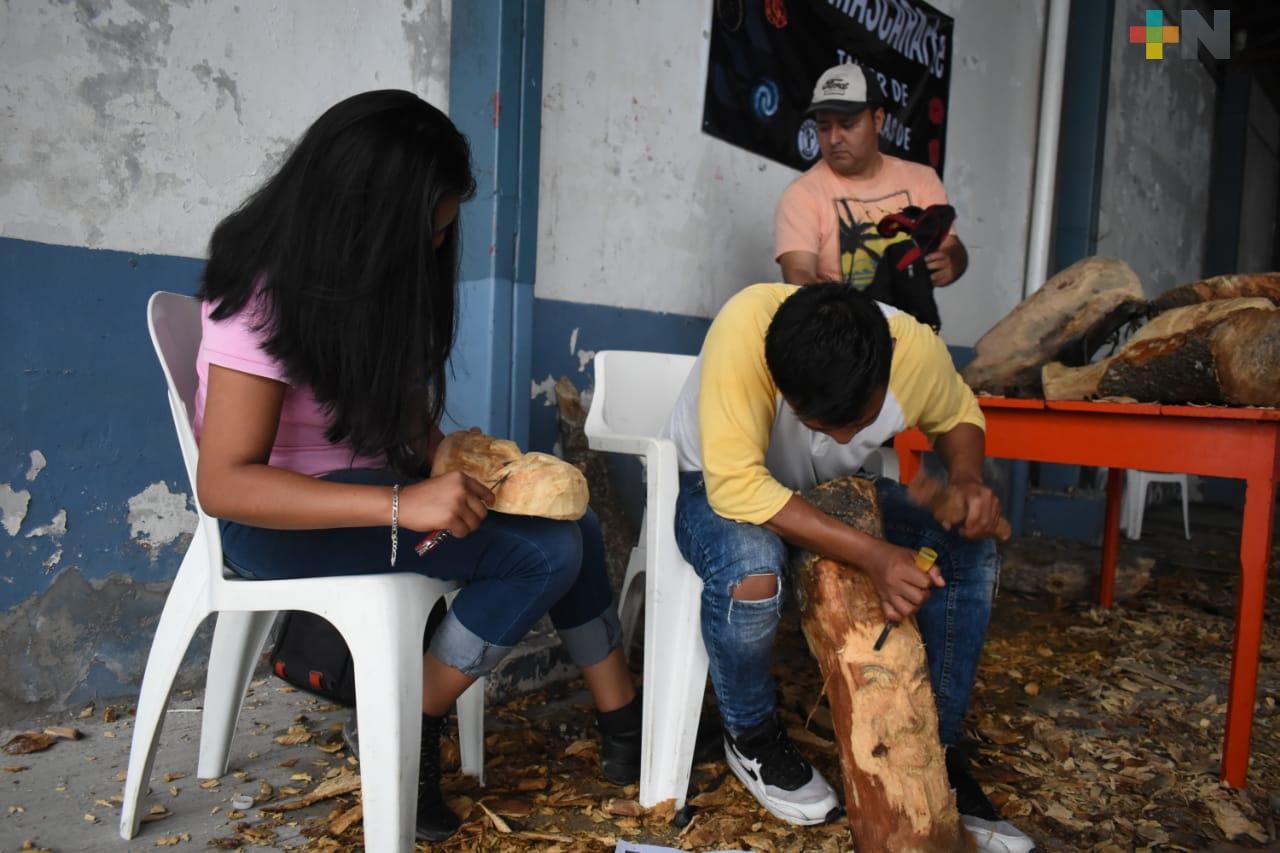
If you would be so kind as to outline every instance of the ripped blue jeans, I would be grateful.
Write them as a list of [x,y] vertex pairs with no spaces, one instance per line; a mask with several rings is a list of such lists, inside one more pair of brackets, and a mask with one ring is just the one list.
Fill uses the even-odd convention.
[[[775,711],[776,687],[770,670],[787,568],[787,546],[779,536],[760,526],[732,521],[718,516],[709,505],[701,472],[680,473],[680,490],[676,513],[676,537],[679,549],[704,582],[701,606],[702,635],[710,661],[710,674],[726,729],[735,735],[764,721]],[[939,736],[944,746],[958,744],[987,629],[999,567],[998,553],[992,540],[968,540],[942,529],[928,512],[908,501],[904,488],[893,480],[875,479],[887,540],[912,550],[928,545],[939,553],[938,565],[948,586],[935,590],[916,616],[925,644],[939,717]],[[761,574],[776,576],[778,593],[770,599],[755,601],[734,600],[733,592],[745,578]]]

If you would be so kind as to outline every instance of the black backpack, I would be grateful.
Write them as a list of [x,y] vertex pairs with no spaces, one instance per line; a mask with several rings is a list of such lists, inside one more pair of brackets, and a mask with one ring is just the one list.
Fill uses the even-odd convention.
[[898,213],[887,215],[877,224],[877,230],[883,237],[891,237],[900,232],[909,233],[910,239],[890,244],[877,265],[873,281],[865,292],[873,299],[897,307],[937,331],[941,324],[930,273],[925,263],[925,256],[939,247],[955,218],[955,209],[949,205],[934,205],[926,209],[910,206]]
[[[272,673],[297,688],[348,707],[354,707],[356,702],[354,665],[348,646],[336,628],[321,616],[305,611],[285,611],[280,614],[274,629],[274,640],[268,653],[268,660]],[[423,642],[424,653],[435,631],[447,612],[443,599],[437,603],[428,620]]]

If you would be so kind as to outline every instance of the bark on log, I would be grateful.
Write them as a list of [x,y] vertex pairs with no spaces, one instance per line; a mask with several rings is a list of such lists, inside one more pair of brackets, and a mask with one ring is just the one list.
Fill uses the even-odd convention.
[[[837,740],[850,830],[857,850],[928,851],[972,851],[975,843],[962,824],[948,780],[938,733],[938,720],[922,640],[913,618],[896,627],[879,653],[872,649],[885,624],[875,587],[863,572],[803,550],[792,554],[792,570],[801,610],[801,625],[811,652],[820,663]],[[870,535],[883,536],[874,486],[870,480],[851,477],[818,486],[804,496],[825,512]]]
[[976,391],[1009,396],[1041,396],[1041,367],[1052,360],[1071,365],[1086,365],[1098,347],[1115,330],[1144,312],[1145,302],[1140,281],[1127,264],[1114,258],[1091,257],[1082,260],[1053,276],[1045,285],[1001,320],[976,343],[974,360],[963,371],[964,380]]
[[582,403],[580,393],[569,378],[562,376],[555,386],[559,432],[563,457],[582,471],[586,478],[590,492],[590,506],[599,519],[605,546],[607,572],[615,592],[620,592],[631,550],[638,537],[638,531],[628,516],[610,480],[604,455],[590,450],[584,430],[587,413]]
[[1151,312],[1157,314],[1179,307],[1216,300],[1255,297],[1266,298],[1280,306],[1280,272],[1218,276],[1173,288],[1150,302]]
[[1280,406],[1280,311],[1268,300],[1260,297],[1211,301],[1173,309],[1157,316],[1112,357],[1083,368],[1071,368],[1058,364],[1046,364],[1041,375],[1046,399],[1086,399],[1096,397],[1121,397],[1154,402],[1257,406]]

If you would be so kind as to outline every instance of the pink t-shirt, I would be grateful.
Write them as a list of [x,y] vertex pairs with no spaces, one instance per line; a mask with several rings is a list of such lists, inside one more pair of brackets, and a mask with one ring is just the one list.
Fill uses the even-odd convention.
[[[349,443],[330,444],[325,435],[329,420],[308,387],[290,385],[286,391],[282,406],[279,425],[269,460],[270,465],[313,476],[350,468],[364,469],[386,467],[385,458],[356,456]],[[202,338],[197,357],[198,388],[196,393],[194,426],[197,439],[201,436],[210,364],[287,383],[283,367],[263,349],[264,335],[253,328],[258,303],[252,300],[239,314],[221,321],[213,321],[210,317],[212,306],[207,302],[202,305]]]
[[874,228],[881,218],[911,205],[922,208],[947,203],[946,192],[936,172],[931,167],[883,154],[883,165],[873,179],[851,179],[835,173],[823,159],[789,185],[782,195],[775,212],[775,260],[787,252],[800,251],[818,254],[818,279],[828,281],[846,281],[861,290],[870,285],[874,277],[877,260],[889,243],[908,238],[903,232],[890,239],[881,237]]

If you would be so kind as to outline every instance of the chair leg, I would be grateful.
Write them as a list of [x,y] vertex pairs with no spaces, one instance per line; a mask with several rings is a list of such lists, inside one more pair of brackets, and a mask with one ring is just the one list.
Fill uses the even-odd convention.
[[479,678],[457,700],[456,705],[458,722],[461,769],[463,773],[477,778],[480,785],[484,786],[484,726],[485,678]]
[[[1132,474],[1126,474],[1121,501],[1120,524],[1120,529],[1127,534],[1130,528],[1130,518],[1132,507]],[[1105,473],[1110,469],[1100,469],[1100,473]],[[1105,485],[1105,477],[1103,479]]]
[[639,800],[643,807],[649,808],[674,797],[677,809],[685,804],[708,668],[708,657],[701,637],[700,616],[701,583],[688,566],[679,566],[678,573],[683,574],[668,600],[673,604],[663,613],[655,607],[647,618],[645,646],[641,774]]
[[208,615],[206,600],[207,562],[201,533],[198,529],[166,599],[146,663],[133,728],[128,767],[121,804],[120,835],[127,840],[136,836],[141,821],[140,802],[147,791],[168,702],[176,674],[196,630]]
[[884,478],[892,480],[896,482],[900,480],[900,472],[898,459],[896,451],[891,448],[882,447],[877,450],[877,454],[879,458],[881,467],[880,476]]
[[1144,480],[1138,480],[1139,488],[1135,490],[1135,501],[1133,509],[1133,514],[1128,535],[1132,540],[1139,540],[1141,537],[1149,484]]
[[[636,627],[643,603],[643,580],[645,573],[645,550],[639,546],[632,549],[619,597],[619,614],[622,630],[622,648],[624,657],[629,658],[633,645]],[[639,587],[636,582],[642,582]]]
[[419,750],[421,734],[422,642],[427,612],[417,604],[390,598],[376,602],[377,619],[364,619],[365,613],[348,612],[331,617],[351,649],[355,666],[358,728],[360,733],[360,756],[365,849],[371,853],[406,853],[413,849]]
[[1181,489],[1184,528],[1185,539],[1190,540],[1191,536],[1189,528],[1189,483],[1185,476],[1181,481]]
[[204,779],[220,777],[226,773],[230,746],[245,694],[276,612],[223,611],[218,613],[211,649],[205,692],[197,777]]

